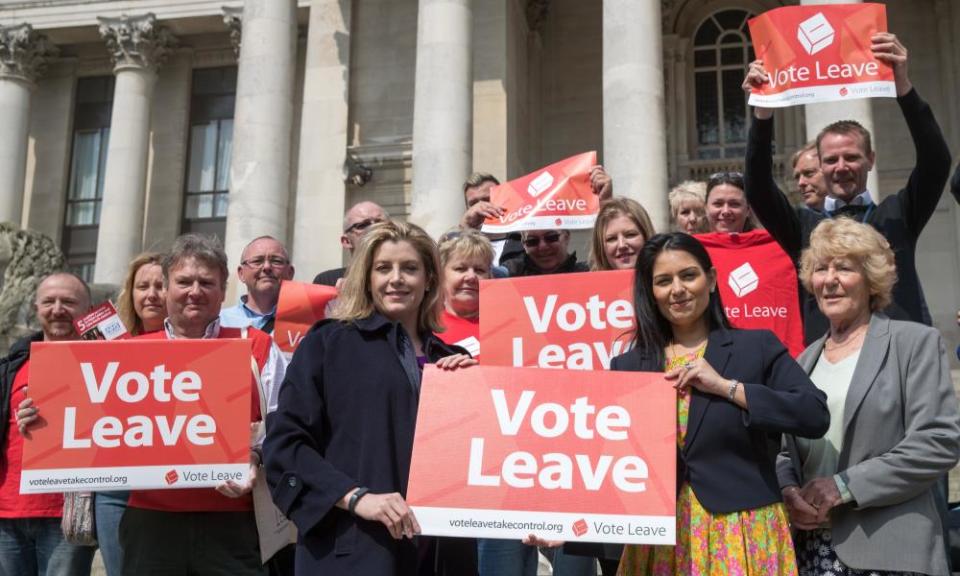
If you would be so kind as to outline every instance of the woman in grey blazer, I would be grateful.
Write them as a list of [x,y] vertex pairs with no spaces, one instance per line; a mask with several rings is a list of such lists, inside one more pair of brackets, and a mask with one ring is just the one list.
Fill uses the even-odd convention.
[[778,464],[778,477],[794,529],[800,576],[854,576],[862,574],[948,574],[942,526],[935,499],[936,482],[955,465],[960,455],[960,420],[944,344],[937,330],[917,323],[894,321],[878,312],[889,304],[896,277],[894,257],[888,243],[875,229],[846,218],[826,220],[815,228],[801,262],[801,279],[831,324],[829,332],[806,349],[798,360],[817,386],[827,393],[832,425],[822,440],[787,437]]

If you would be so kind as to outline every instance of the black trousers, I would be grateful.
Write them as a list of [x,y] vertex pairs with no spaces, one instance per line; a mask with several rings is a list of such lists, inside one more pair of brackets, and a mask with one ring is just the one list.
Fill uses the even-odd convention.
[[258,536],[253,512],[166,512],[127,507],[120,524],[120,541],[123,552],[122,576],[264,576],[267,572],[260,563]]

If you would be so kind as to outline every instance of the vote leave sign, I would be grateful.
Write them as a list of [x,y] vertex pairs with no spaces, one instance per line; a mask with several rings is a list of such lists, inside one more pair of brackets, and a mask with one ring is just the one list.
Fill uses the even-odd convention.
[[875,59],[870,49],[872,34],[887,31],[886,9],[882,4],[864,3],[856,4],[789,6],[768,11],[748,21],[756,56],[763,60],[771,82],[751,92],[748,104],[766,107],[784,107],[811,103],[875,97],[896,97],[893,72],[890,66]]
[[609,368],[610,359],[628,349],[634,322],[634,312],[632,302],[633,270],[619,270],[490,280],[482,280],[480,284],[480,340],[483,347],[483,364],[506,366],[600,370]]
[[424,373],[407,496],[424,534],[446,536],[520,538],[532,533],[551,540],[667,544],[675,543],[676,441],[676,392],[661,374],[598,371],[585,378],[579,372],[482,366],[448,372],[427,365]]
[[250,341],[225,340],[125,340],[109,342],[36,343],[32,345],[29,389],[43,420],[31,430],[31,437],[24,442],[21,493],[201,487],[214,486],[230,479],[243,482],[249,466],[251,389]]
[[503,216],[487,218],[481,230],[488,233],[503,233],[527,230],[561,228],[566,229],[588,229],[593,227],[599,207],[599,201],[590,184],[590,169],[596,165],[596,151],[591,151],[562,160],[518,179],[509,181],[491,189],[491,202],[505,209]]
[[292,354],[313,324],[326,317],[326,308],[337,296],[337,291],[334,287],[290,281],[284,281],[281,285],[273,336],[275,341],[282,352]]

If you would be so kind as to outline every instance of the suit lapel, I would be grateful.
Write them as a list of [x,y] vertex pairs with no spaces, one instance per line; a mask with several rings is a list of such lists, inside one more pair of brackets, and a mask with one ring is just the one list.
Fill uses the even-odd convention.
[[882,366],[889,347],[889,325],[890,321],[886,316],[874,313],[871,320],[852,378],[845,402],[843,416],[843,427],[844,437],[852,419],[867,393],[872,386]]
[[[704,358],[714,369],[719,374],[724,374],[731,355],[730,346],[732,340],[728,331],[723,329],[712,331],[709,336]],[[695,439],[707,409],[712,402],[711,397],[691,388],[691,399],[686,438],[684,444],[684,451],[686,452]]]

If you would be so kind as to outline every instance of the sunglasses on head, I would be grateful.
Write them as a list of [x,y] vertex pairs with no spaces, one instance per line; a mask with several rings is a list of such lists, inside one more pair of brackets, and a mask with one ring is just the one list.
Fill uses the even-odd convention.
[[522,240],[523,245],[528,248],[533,248],[539,245],[541,241],[547,244],[552,244],[558,242],[561,236],[561,232],[549,232],[540,237],[529,237]]
[[349,233],[354,231],[361,232],[365,230],[369,227],[375,224],[383,222],[383,219],[379,218],[368,218],[357,222],[351,225],[344,230],[345,233]]

